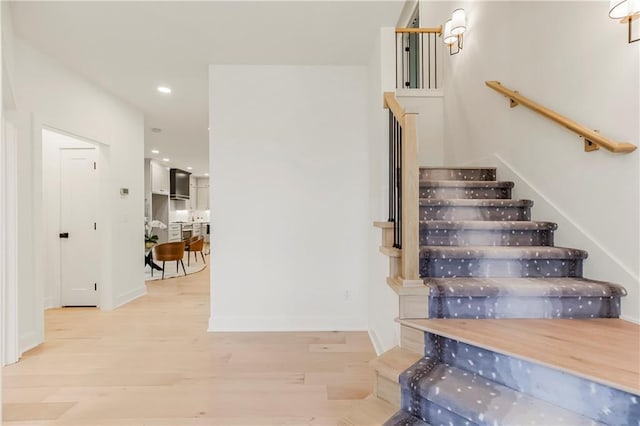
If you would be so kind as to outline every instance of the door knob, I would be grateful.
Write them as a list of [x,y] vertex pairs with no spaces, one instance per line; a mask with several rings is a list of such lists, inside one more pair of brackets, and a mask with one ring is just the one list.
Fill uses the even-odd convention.
[[61,233],[59,234],[59,238],[69,238],[69,233],[67,232],[63,233]]

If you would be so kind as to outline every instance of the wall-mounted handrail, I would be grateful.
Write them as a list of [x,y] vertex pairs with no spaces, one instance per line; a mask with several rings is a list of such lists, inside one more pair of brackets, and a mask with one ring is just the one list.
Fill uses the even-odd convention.
[[501,85],[500,81],[485,81],[487,86],[503,94],[510,99],[512,108],[520,104],[527,107],[576,133],[585,140],[585,151],[590,151],[597,150],[600,146],[614,153],[628,153],[636,150],[636,146],[626,142],[616,142],[600,134],[596,131],[590,129],[556,112],[537,103],[515,91],[509,89]]
[[416,114],[412,113],[407,113],[398,101],[393,92],[384,92],[384,107],[389,110],[389,222],[393,222],[393,246],[401,252],[400,278],[405,286],[422,285],[419,277],[419,174],[417,145]]

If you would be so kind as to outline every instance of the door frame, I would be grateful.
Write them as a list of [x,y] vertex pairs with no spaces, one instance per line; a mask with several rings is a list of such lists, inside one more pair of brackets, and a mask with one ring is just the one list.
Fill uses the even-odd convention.
[[18,173],[17,169],[18,155],[17,126],[6,118],[2,117],[2,130],[1,135],[2,143],[0,157],[0,250],[3,254],[0,258],[0,295],[1,299],[0,314],[2,349],[0,356],[0,365],[7,365],[17,362],[20,356],[19,345],[18,314],[18,286],[17,279],[18,261],[17,244],[18,240],[17,231],[17,220],[18,216],[17,201],[17,179]]
[[[107,205],[105,186],[106,182],[104,177],[107,146],[97,141],[49,125],[43,124],[38,132],[40,141],[38,148],[41,161],[39,169],[41,177],[33,182],[40,186],[39,190],[40,194],[39,200],[41,204],[39,210],[42,214],[39,218],[43,231],[47,229],[46,223],[52,222],[47,213],[44,201],[43,181],[45,165],[43,159],[44,145],[43,134],[45,130],[78,140],[96,149],[98,166],[98,196],[97,205],[98,213],[97,217],[98,231],[97,238],[99,242],[95,250],[97,257],[101,264],[108,265],[110,264],[102,261],[107,255],[109,245],[106,231],[108,218],[105,213]],[[111,294],[110,289],[111,282],[107,280],[108,267],[102,267],[98,279],[98,298],[97,307],[104,310],[111,309],[111,304],[107,296]],[[57,307],[61,307],[61,278],[58,273],[52,285],[55,292],[53,300],[47,300],[44,280],[38,280],[41,286],[43,306],[43,310]],[[61,258],[61,246],[57,243],[54,249],[48,252],[43,248],[47,245],[41,244],[43,253],[41,271],[46,267],[47,262],[53,262],[60,266]],[[60,224],[58,220],[51,224],[55,229],[59,229]],[[53,161],[59,161],[61,149],[57,149],[58,155]],[[39,235],[43,235],[40,231]]]
[[39,242],[39,236],[43,235],[46,213],[43,208],[43,144],[42,131],[46,129],[92,143],[98,148],[98,158],[102,168],[100,175],[100,185],[99,214],[98,221],[101,225],[100,244],[96,249],[101,255],[103,267],[101,272],[101,284],[99,290],[99,308],[103,310],[110,310],[114,308],[113,293],[113,284],[110,271],[112,263],[112,254],[109,249],[112,245],[111,238],[111,204],[108,195],[110,175],[109,144],[84,135],[82,131],[77,131],[66,123],[58,123],[57,120],[44,118],[38,114],[31,113],[31,133],[32,153],[31,157],[32,169],[32,203],[34,212],[32,238],[31,242],[34,273],[34,300],[31,301],[34,313],[33,319],[36,325],[35,332],[27,336],[20,336],[20,354],[44,342],[44,313],[45,309],[44,296],[45,284],[44,257],[46,253],[43,246]]

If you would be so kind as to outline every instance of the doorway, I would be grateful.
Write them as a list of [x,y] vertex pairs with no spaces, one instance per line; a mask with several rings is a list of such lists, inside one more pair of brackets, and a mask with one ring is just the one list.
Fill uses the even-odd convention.
[[99,145],[70,135],[43,128],[42,133],[43,161],[43,209],[46,213],[44,218],[45,242],[45,269],[51,278],[46,281],[44,292],[45,298],[45,308],[69,306],[99,306],[99,293],[101,281],[100,240],[101,224],[99,218],[100,182]]

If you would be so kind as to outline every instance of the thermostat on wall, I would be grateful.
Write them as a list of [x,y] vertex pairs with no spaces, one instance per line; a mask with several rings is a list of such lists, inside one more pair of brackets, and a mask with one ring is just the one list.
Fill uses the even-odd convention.
[[121,196],[125,196],[129,194],[129,189],[127,188],[120,188],[120,194]]

